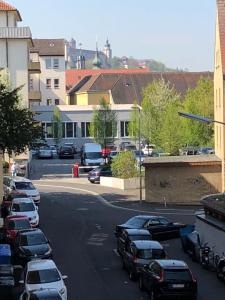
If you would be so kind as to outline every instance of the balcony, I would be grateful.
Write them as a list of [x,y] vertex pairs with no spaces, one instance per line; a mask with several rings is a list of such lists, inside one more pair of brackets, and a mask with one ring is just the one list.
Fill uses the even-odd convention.
[[0,39],[32,39],[32,35],[29,27],[1,27],[0,30]]
[[40,62],[34,62],[30,61],[28,65],[28,70],[30,74],[34,74],[41,73],[41,71]]
[[29,96],[29,100],[41,101],[42,97],[41,98],[41,93],[42,92],[38,91],[31,90],[30,92],[29,90],[28,98]]

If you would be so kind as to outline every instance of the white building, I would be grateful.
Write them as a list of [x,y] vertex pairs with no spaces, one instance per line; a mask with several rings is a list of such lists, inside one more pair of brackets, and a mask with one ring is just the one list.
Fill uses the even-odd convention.
[[30,59],[32,64],[37,64],[36,71],[38,71],[38,64],[40,64],[40,71],[35,73],[35,65],[34,68],[34,73],[30,75],[30,106],[45,105],[61,105],[65,104],[65,97],[66,93],[65,86],[65,43],[64,39],[33,39],[34,47],[30,49]]
[[13,88],[23,86],[21,93],[23,104],[28,108],[28,76],[29,54],[29,49],[32,45],[32,39],[31,32],[29,27],[17,27],[18,22],[22,21],[19,11],[14,7],[4,1],[0,1],[0,69],[5,69],[8,73],[11,84]]

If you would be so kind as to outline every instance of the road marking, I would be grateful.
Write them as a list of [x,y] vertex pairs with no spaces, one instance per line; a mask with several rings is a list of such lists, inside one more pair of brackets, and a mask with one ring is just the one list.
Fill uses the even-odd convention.
[[117,249],[113,249],[113,251],[119,258],[120,256],[118,252]]
[[109,235],[108,234],[100,233],[93,233],[89,239],[88,238],[87,243],[88,245],[99,246],[103,246],[104,241],[108,238]]
[[[94,196],[103,204],[111,208],[117,209],[119,210],[123,210],[135,212],[152,214],[157,215],[158,215],[158,212],[154,211],[143,210],[139,209],[135,209],[117,206],[115,206],[107,201],[106,199],[97,193],[92,191],[79,188],[64,186],[58,186],[47,184],[40,184],[35,182],[35,185],[41,187],[47,188],[62,189],[70,190],[79,191],[86,193],[88,193]],[[192,213],[185,213],[177,212],[179,213],[173,212],[161,212],[161,215],[169,215],[188,216],[193,216],[196,214]]]
[[88,211],[90,209],[86,208],[78,208],[75,210],[80,211]]

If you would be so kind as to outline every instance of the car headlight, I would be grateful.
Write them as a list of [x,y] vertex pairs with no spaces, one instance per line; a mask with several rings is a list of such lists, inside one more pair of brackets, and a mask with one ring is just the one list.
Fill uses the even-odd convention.
[[61,288],[59,291],[61,295],[65,294],[66,291],[65,288]]

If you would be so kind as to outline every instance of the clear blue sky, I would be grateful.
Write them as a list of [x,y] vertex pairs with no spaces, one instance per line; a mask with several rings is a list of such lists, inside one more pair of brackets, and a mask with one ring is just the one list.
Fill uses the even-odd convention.
[[69,39],[73,36],[77,42],[83,44],[83,49],[95,49],[96,34],[98,38],[99,49],[103,48],[107,36],[111,44],[114,56],[132,56],[136,58],[150,58],[161,61],[169,67],[176,68],[187,68],[192,71],[213,70],[215,23],[216,9],[215,0],[115,0],[111,1],[95,0],[84,1],[68,0],[4,0],[13,5],[20,11],[23,21],[22,26],[26,25],[30,26],[34,38],[64,38]]

